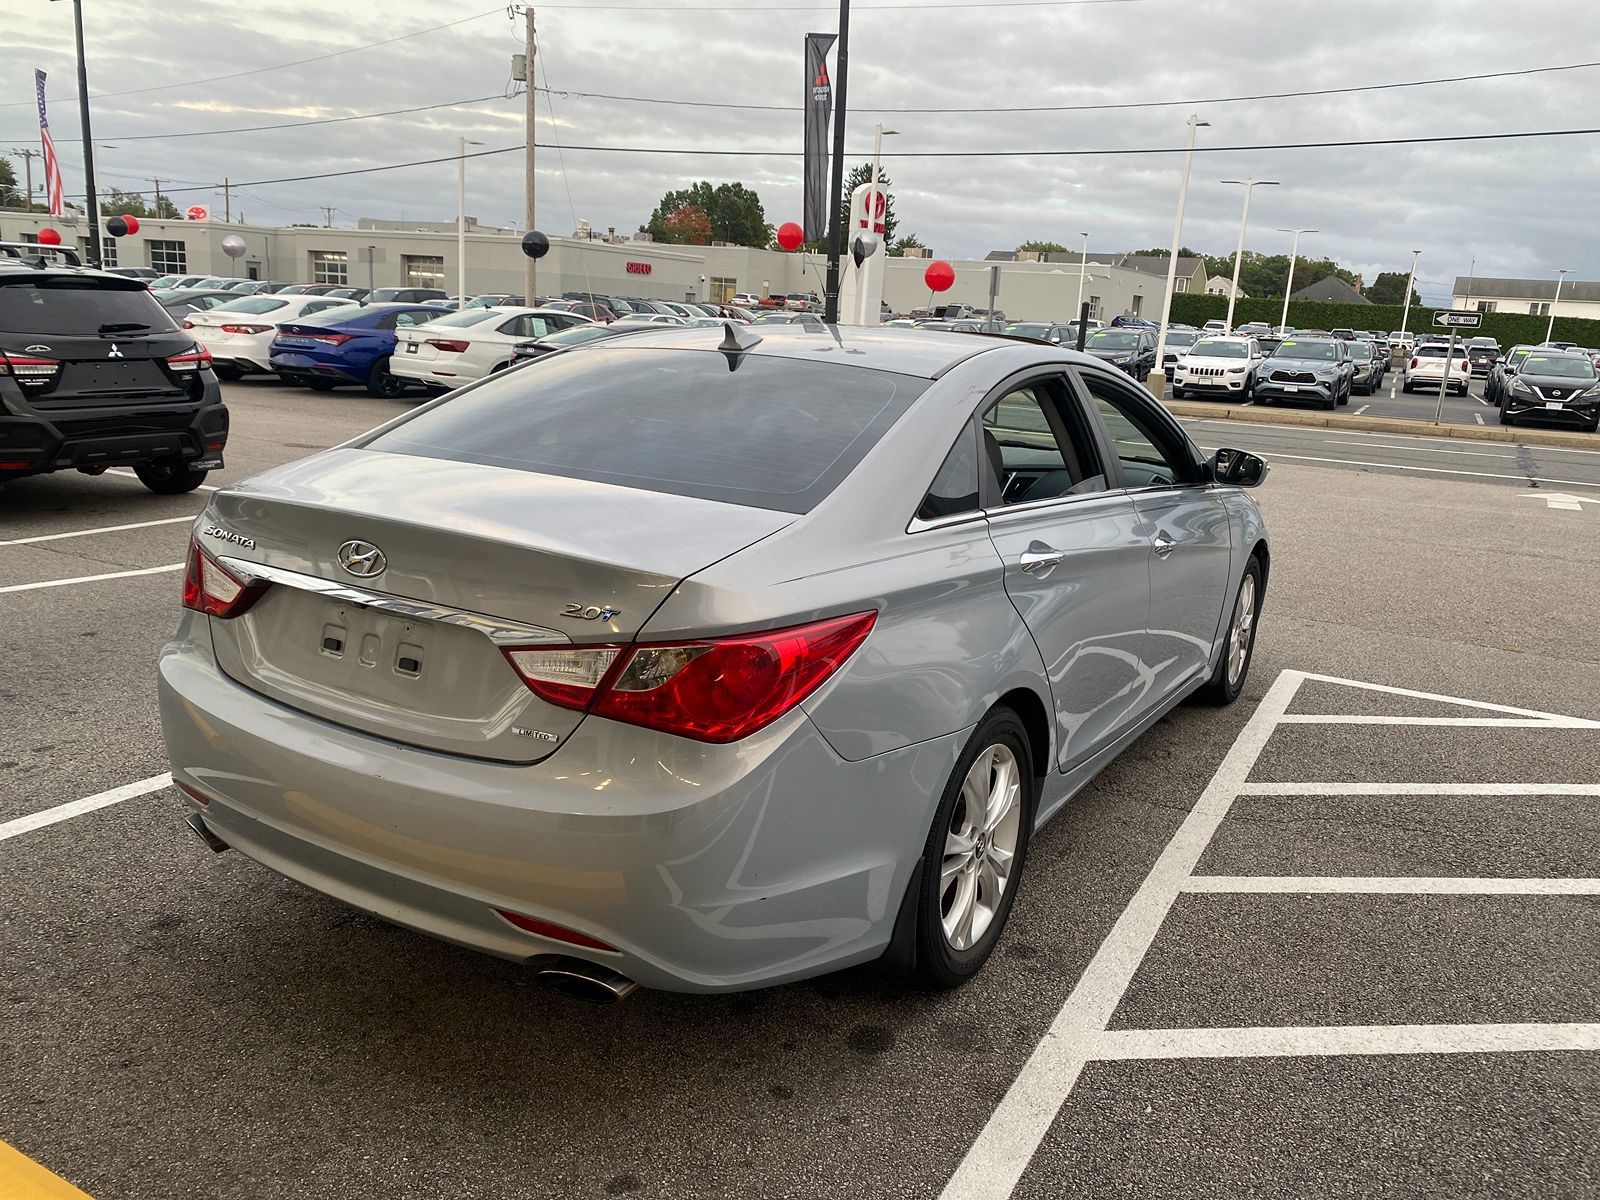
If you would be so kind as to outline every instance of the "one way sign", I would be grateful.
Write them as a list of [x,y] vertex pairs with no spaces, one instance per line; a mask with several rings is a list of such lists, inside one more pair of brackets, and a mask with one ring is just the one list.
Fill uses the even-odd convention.
[[1439,311],[1434,313],[1433,323],[1438,326],[1448,328],[1476,328],[1481,326],[1482,314],[1478,312],[1450,311]]

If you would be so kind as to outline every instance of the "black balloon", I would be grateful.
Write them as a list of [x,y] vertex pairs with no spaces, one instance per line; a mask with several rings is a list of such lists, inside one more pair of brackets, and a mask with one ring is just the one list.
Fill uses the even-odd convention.
[[530,258],[537,259],[544,257],[550,249],[550,242],[547,236],[538,230],[531,230],[524,234],[521,240],[521,246],[524,254]]
[[111,216],[106,223],[106,231],[113,237],[121,237],[127,235],[128,229],[126,221],[120,216]]

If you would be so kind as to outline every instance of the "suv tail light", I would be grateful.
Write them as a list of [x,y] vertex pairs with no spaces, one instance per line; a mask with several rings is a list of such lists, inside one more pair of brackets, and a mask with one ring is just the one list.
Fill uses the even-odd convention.
[[38,384],[46,382],[55,376],[61,364],[56,360],[12,353],[0,353],[0,375],[11,374],[20,382]]
[[877,612],[865,612],[783,629],[687,642],[554,648],[506,647],[502,652],[530,690],[552,704],[709,743],[727,743],[749,736],[784,715],[818,688],[858,648],[873,628]]
[[203,347],[195,346],[183,353],[169,357],[166,361],[168,367],[175,372],[194,372],[211,365],[212,357],[209,351]]
[[203,550],[191,535],[182,598],[182,607],[224,619],[236,617],[247,611],[266,590],[266,584],[248,584],[234,576]]
[[452,353],[465,353],[469,347],[469,342],[459,340],[437,339],[427,339],[427,344],[431,345],[442,351]]
[[1418,368],[1419,361],[1417,357],[1411,357],[1409,369],[1414,370]]
[[271,331],[274,327],[270,325],[242,324],[225,324],[221,326],[221,332],[235,334],[259,334]]

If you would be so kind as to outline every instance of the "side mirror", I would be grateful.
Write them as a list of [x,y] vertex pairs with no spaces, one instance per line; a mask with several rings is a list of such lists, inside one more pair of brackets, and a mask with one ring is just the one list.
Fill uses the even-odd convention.
[[1253,454],[1238,449],[1222,448],[1213,455],[1209,463],[1212,479],[1219,484],[1248,488],[1259,486],[1267,477],[1269,467],[1265,460]]

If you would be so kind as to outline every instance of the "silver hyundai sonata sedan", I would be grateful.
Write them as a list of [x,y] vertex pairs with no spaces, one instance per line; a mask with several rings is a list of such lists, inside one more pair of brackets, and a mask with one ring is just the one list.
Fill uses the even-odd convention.
[[1024,874],[1030,836],[1129,742],[1187,696],[1229,703],[1246,679],[1270,566],[1264,521],[1246,489],[1267,473],[1260,458],[1226,449],[1207,459],[1149,394],[1092,358],[1043,343],[935,332],[731,328],[648,332],[557,353],[449,394],[355,440],[216,493],[194,528],[179,629],[160,659],[161,708],[174,779],[194,808],[188,822],[217,850],[231,847],[288,877],[403,926],[527,964],[547,983],[598,999],[644,986],[697,992],[757,987],[878,960],[944,987],[976,974],[999,939]]

